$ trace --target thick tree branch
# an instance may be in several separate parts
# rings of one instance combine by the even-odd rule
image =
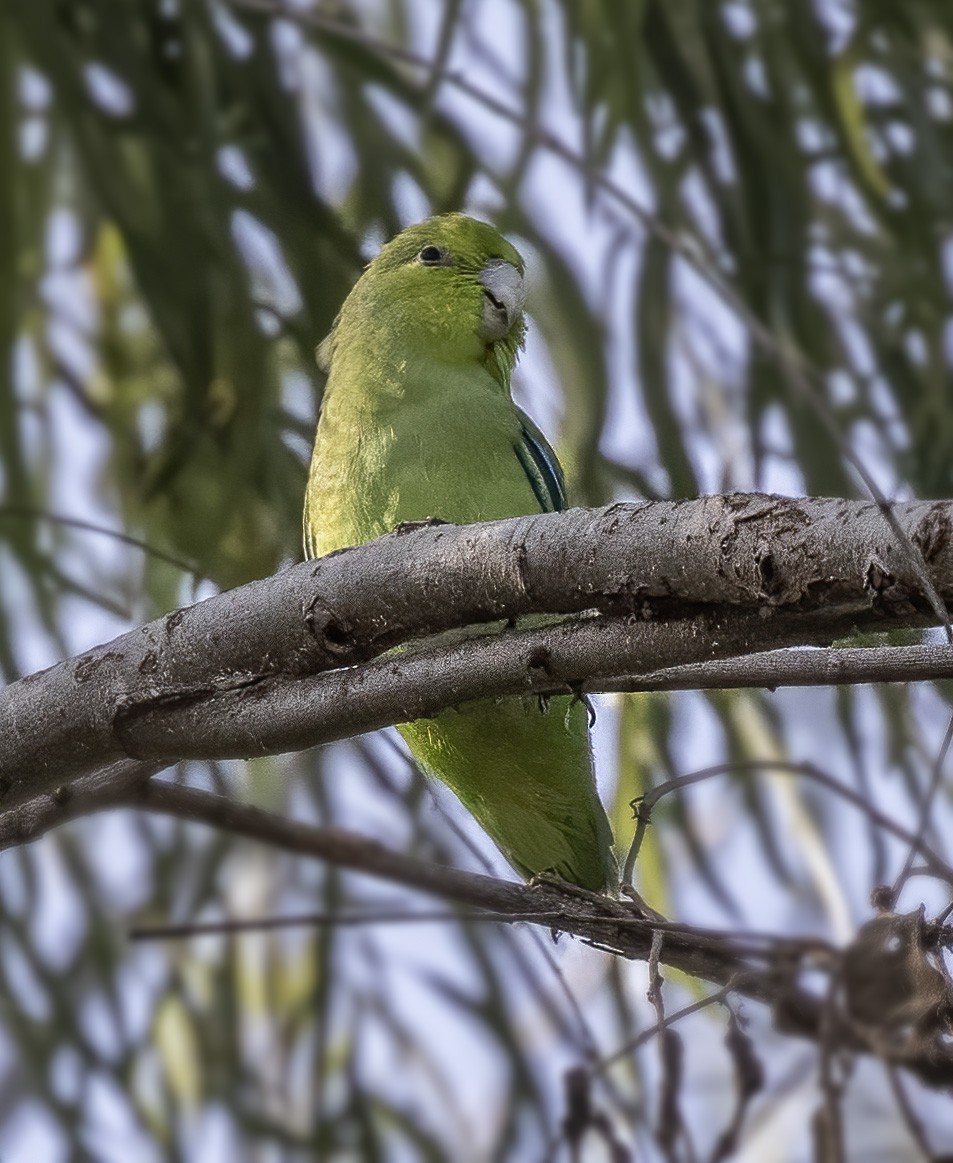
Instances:
[[[853,630],[930,624],[932,615],[909,560],[876,504],[832,499],[797,500],[757,494],[623,505],[526,517],[474,526],[425,525],[288,570],[168,616],[0,691],[0,793],[8,805],[50,792],[74,779],[134,758],[152,767],[188,756],[246,755],[293,749],[411,717],[489,693],[603,689],[636,684],[640,672],[747,653],[781,645],[826,643]],[[949,602],[953,595],[953,502],[914,502],[895,506],[894,515],[920,553],[936,590]],[[534,614],[584,615],[569,623],[453,643],[437,642],[395,658],[384,653],[451,630]]]
[[[953,678],[953,653],[948,646],[860,648],[800,651],[778,650],[742,657],[730,657],[751,648],[751,618],[737,615],[713,623],[701,615],[689,623],[647,624],[605,619],[467,640],[455,645],[398,657],[390,656],[356,667],[296,679],[278,675],[247,687],[214,693],[196,703],[175,700],[122,713],[116,723],[131,755],[162,764],[187,759],[224,759],[299,750],[412,719],[429,717],[449,706],[476,699],[508,695],[619,692],[904,682]],[[832,636],[824,622],[785,614],[761,628],[762,638],[775,642],[792,640],[799,645]],[[606,665],[623,674],[602,674]],[[676,663],[701,657],[714,661]]]
[[[830,619],[820,615],[775,614],[768,625],[758,625],[749,615],[734,613],[714,619],[702,614],[682,622],[648,623],[624,618],[590,618],[542,628],[515,629],[395,656],[390,654],[355,667],[308,676],[268,675],[252,684],[209,692],[198,699],[173,697],[120,708],[114,727],[128,755],[151,761],[247,757],[301,749],[408,720],[432,716],[447,707],[482,698],[510,695],[598,692],[616,686],[615,671],[630,674],[626,682],[638,686],[637,670],[743,653],[759,644],[831,640]]]

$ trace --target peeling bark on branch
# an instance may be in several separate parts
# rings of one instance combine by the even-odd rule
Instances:
[[[132,758],[150,769],[186,756],[239,756],[295,749],[495,692],[611,688],[621,676],[786,645],[826,643],[857,628],[888,629],[934,622],[913,562],[875,504],[834,499],[794,499],[756,494],[610,506],[461,527],[437,524],[404,529],[370,544],[334,554],[179,611],[0,691],[0,794],[6,804],[21,802]],[[953,502],[913,502],[895,506],[894,513],[944,602],[953,600]],[[577,615],[569,622],[464,641],[420,643],[444,632],[533,614]],[[400,657],[384,655],[397,645],[415,646]],[[401,680],[387,686],[388,669]],[[377,703],[366,695],[377,682]]]

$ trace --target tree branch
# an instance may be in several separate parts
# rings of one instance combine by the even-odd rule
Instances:
[[[136,702],[120,707],[114,728],[128,755],[151,761],[248,757],[302,749],[401,722],[430,717],[451,706],[483,698],[596,692],[617,687],[614,671],[630,672],[626,682],[636,689],[640,683],[636,670],[739,653],[752,648],[752,618],[734,613],[714,619],[702,614],[686,622],[646,623],[624,618],[592,618],[541,628],[515,629],[396,656],[388,655],[358,666],[309,676],[267,675],[247,685]],[[829,619],[778,613],[760,633],[772,643],[830,640]]]
[[[660,962],[768,1005],[785,1032],[816,1041],[829,1034],[828,1002],[813,980],[819,972],[839,972],[842,952],[822,941],[764,934],[721,933],[646,917],[630,902],[618,901],[548,878],[526,885],[429,863],[396,852],[372,840],[339,829],[308,826],[208,793],[159,780],[126,790],[125,804],[209,825],[298,855],[314,858],[424,892],[439,899],[574,935],[590,944],[632,960],[648,960],[654,948]],[[863,1028],[849,1012],[835,1014],[834,1029],[838,1046],[878,1056],[895,1066],[902,1066],[933,1086],[953,1085],[953,1055],[942,1038],[882,1041],[875,1032]],[[908,918],[897,918],[897,924],[886,926],[876,943],[864,929],[857,942],[874,974],[879,944],[891,946],[912,928]],[[853,946],[842,954],[849,961]]]
[[[775,689],[784,687],[829,686],[900,682],[904,683],[953,679],[953,651],[945,645],[933,645],[817,648],[806,650],[785,649],[699,663],[668,667],[658,671],[606,680],[599,686],[602,691],[633,692],[746,688]]]
[[[935,621],[915,572],[875,504],[832,499],[795,499],[754,494],[580,509],[470,526],[424,524],[280,573],[169,615],[0,691],[0,794],[6,806],[51,793],[75,779],[133,759],[150,770],[181,758],[241,756],[291,750],[418,716],[488,694],[628,689],[673,682],[672,668],[791,644],[825,644],[859,629],[919,626]],[[894,515],[922,556],[932,584],[948,603],[953,597],[953,503],[949,502],[913,502],[895,506]],[[575,616],[574,620],[477,637],[438,637],[463,627],[499,628],[499,621],[530,615]]]

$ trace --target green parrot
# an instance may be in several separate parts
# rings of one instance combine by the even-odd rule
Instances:
[[[510,399],[510,376],[525,335],[523,265],[520,254],[490,225],[456,213],[438,216],[404,230],[379,252],[349,295],[317,357],[329,374],[319,419],[304,507],[304,550],[312,558],[374,539],[403,523],[435,518],[459,524],[565,508],[562,469],[540,430]],[[398,728],[419,765],[448,785],[523,876],[549,872],[593,891],[611,890],[618,884],[610,828],[594,784],[586,705],[565,695],[543,702],[535,697],[477,701]]]

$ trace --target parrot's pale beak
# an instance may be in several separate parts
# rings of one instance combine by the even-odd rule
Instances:
[[[525,290],[522,276],[511,263],[499,259],[488,262],[476,277],[485,289],[480,335],[488,344],[504,337],[522,313],[525,303]]]

